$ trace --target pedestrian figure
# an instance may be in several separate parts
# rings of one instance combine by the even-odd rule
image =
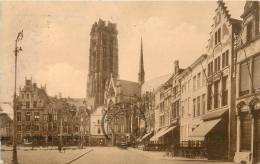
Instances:
[[[65,153],[65,144],[63,147],[63,153]]]
[[[58,146],[59,153],[61,153],[61,150],[62,148],[60,143]]]

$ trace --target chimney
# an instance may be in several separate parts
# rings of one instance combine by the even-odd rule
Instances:
[[[176,75],[179,71],[179,62],[180,61],[176,60],[174,62],[174,72]]]
[[[61,93],[60,91],[59,93],[59,99],[61,99],[62,98]]]

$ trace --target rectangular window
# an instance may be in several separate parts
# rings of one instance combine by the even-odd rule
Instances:
[[[31,113],[29,112],[25,112],[26,121],[30,121],[30,117]]]
[[[222,106],[223,106],[227,105],[228,99],[228,92],[227,81],[227,77],[223,77],[225,78],[222,78]]]
[[[182,103],[182,117],[183,119],[185,114],[184,107],[184,100]]]
[[[214,64],[215,68],[214,66],[214,72],[218,72],[220,69],[220,56],[214,60]]]
[[[17,112],[17,121],[21,121],[21,112]]]
[[[35,125],[35,131],[39,131],[39,125]]]
[[[37,101],[34,101],[33,104],[33,108],[37,108]]]
[[[187,101],[187,105],[188,113],[187,111],[189,117],[190,113],[191,115],[190,108],[190,98],[188,98]]]
[[[26,131],[30,131],[31,125],[26,125]]]
[[[27,94],[27,99],[29,99],[29,94]]]
[[[75,128],[75,132],[79,132],[79,127],[76,126]],[[92,127],[92,132],[95,133],[95,129],[96,128]]]
[[[210,76],[213,72],[213,61],[211,61],[208,65],[208,76]]]
[[[39,121],[39,112],[34,112],[34,121]]]
[[[219,88],[220,86],[219,85],[220,81],[219,80],[215,82],[214,85],[214,108],[219,108],[219,99],[220,101],[219,96]]]
[[[21,125],[17,125],[17,131],[22,131],[22,126]]]
[[[196,99],[193,99],[193,117],[196,117]]]
[[[48,119],[48,114],[44,114],[44,121],[47,121]]]
[[[194,76],[193,79],[193,91],[197,90],[196,89],[196,76]]]
[[[25,94],[22,94],[22,98],[23,100],[25,96],[23,95]]]
[[[206,70],[204,69],[202,73],[202,86],[205,86],[206,84]]]
[[[50,112],[49,117],[49,122],[50,122],[54,121],[52,119],[52,114]],[[64,121],[68,121],[65,119],[67,119],[65,116]]]
[[[53,120],[56,121],[57,119],[57,114],[54,114],[53,116]]]
[[[212,85],[211,83],[208,87],[208,110],[211,110],[213,106],[213,94]]]
[[[197,78],[197,88],[200,88],[201,86],[201,73],[198,73]]]
[[[256,57],[255,57],[253,61],[253,86],[254,88],[252,89],[259,89],[260,87],[260,77],[259,73],[260,67],[260,55]]]
[[[98,126],[98,134],[101,134],[101,130]]]
[[[247,24],[247,42],[251,40],[253,36],[252,34],[253,34],[252,22],[251,22]]]
[[[240,96],[246,95],[249,94],[249,88],[250,76],[249,69],[250,71],[250,66],[249,61],[247,61],[241,64],[240,77]]]
[[[191,81],[189,78],[188,83],[188,91],[190,89],[190,85]]]
[[[121,125],[121,132],[124,132],[124,125]]]
[[[200,97],[197,97],[197,116],[200,116]]]
[[[26,108],[30,108],[30,102],[28,100],[26,103]]]
[[[203,94],[202,97],[202,115],[206,114],[205,113],[206,105],[205,97],[205,94]]]
[[[115,130],[117,133],[119,129],[118,128],[118,124],[115,124]]]
[[[221,38],[221,28],[219,28],[215,33],[215,44],[216,46],[219,42],[220,44]]]
[[[228,61],[229,63],[229,50],[228,50],[222,54],[222,68],[224,68],[229,65]]]

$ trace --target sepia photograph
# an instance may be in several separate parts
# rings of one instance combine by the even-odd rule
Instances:
[[[260,164],[260,11],[260,1],[241,0],[233,1],[228,0],[186,1],[177,0],[163,1],[30,1],[0,0],[0,147],[0,164],[162,164],[190,164]]]

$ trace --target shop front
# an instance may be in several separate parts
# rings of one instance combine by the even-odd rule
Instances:
[[[91,139],[91,144],[90,142],[91,146],[106,146],[107,145],[106,138],[103,136],[98,136],[92,135],[90,141]]]
[[[256,164],[260,163],[260,109],[260,104],[259,97],[252,97],[250,98],[241,100],[237,105],[237,149],[235,154],[234,161],[236,163],[240,163],[245,162],[248,164]]]
[[[217,110],[209,113],[205,115],[202,119],[203,119],[203,122],[189,135],[193,140],[202,141],[203,141],[203,145],[206,149],[207,155],[208,153],[208,158],[209,160],[218,159],[227,159],[228,149],[228,115],[227,113],[228,109],[220,109],[222,110]]]

